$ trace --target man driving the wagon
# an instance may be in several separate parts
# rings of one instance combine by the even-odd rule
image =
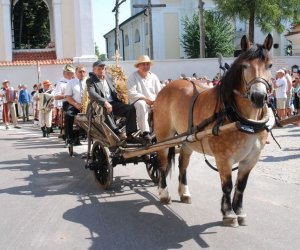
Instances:
[[[141,131],[141,135],[148,145],[150,144],[152,139],[150,133],[150,129],[149,118],[152,107],[157,96],[162,87],[160,82],[158,78],[155,74],[150,71],[150,68],[153,63],[147,55],[141,55],[137,61],[134,66],[138,69],[130,75],[127,82],[127,85],[129,102],[133,104],[136,109],[137,115],[137,120],[138,126]]]
[[[88,92],[91,102],[95,102],[102,107],[103,107],[105,119],[105,122],[109,127],[119,138],[122,141],[126,140],[128,142],[135,142],[136,140],[131,134],[137,131],[136,116],[136,111],[133,105],[125,104],[119,100],[115,87],[115,83],[110,75],[106,73],[105,63],[100,60],[93,63],[93,72],[89,73],[89,77],[86,82]],[[126,133],[121,131],[116,124],[114,119],[114,115],[126,118]]]

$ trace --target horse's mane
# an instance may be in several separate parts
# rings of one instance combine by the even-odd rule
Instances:
[[[267,49],[264,48],[263,45],[257,44],[247,50],[242,52],[239,56],[233,63],[230,68],[222,78],[219,86],[219,91],[220,97],[223,103],[227,106],[231,106],[234,101],[233,94],[233,90],[236,89],[239,84],[243,84],[243,68],[242,63],[256,59],[266,62],[270,60],[270,57]]]

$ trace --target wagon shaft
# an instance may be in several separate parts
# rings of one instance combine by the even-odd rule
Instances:
[[[210,136],[214,136],[211,129],[206,129],[206,130],[195,133],[197,134],[183,135],[179,135],[162,142],[155,144],[151,146],[140,148],[142,149],[127,151],[125,150],[122,154],[123,158],[126,159],[133,157],[140,156],[145,154],[149,154],[155,152],[159,150],[176,146],[186,142],[195,142],[204,138]],[[222,134],[238,130],[239,125],[238,121],[234,123],[227,124],[225,125],[220,127],[219,130],[219,134]]]
[[[299,121],[300,121],[300,114],[299,114],[292,116],[288,118],[281,120],[279,122],[280,125],[283,126]]]

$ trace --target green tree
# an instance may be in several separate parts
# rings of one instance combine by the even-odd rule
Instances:
[[[99,60],[100,57],[100,54],[98,45],[95,43],[95,54]]]
[[[220,54],[224,56],[232,56],[234,49],[233,41],[234,37],[234,32],[232,26],[228,25],[229,19],[217,12],[209,11],[204,11],[205,29],[205,57],[211,58],[216,57]],[[182,21],[184,28],[184,32],[181,39],[181,44],[189,58],[199,58],[199,16],[195,13],[190,20],[187,16],[182,19]]]
[[[254,40],[254,27],[256,23],[259,26],[263,32],[271,32],[273,29],[280,33],[284,31],[286,22],[289,21],[296,23],[300,21],[300,1],[298,0],[242,0],[214,0],[220,12],[221,12],[226,16],[230,18],[238,18],[249,23],[249,40],[253,42]]]
[[[107,59],[107,58],[106,54],[101,54],[100,53],[99,58],[101,61],[106,61]]]
[[[19,49],[28,48],[45,48],[50,41],[50,33],[49,12],[47,7],[43,0],[19,0],[13,8],[13,22],[14,36],[15,48],[21,48]]]
[[[184,32],[181,39],[181,44],[183,47],[186,54],[191,58],[198,58],[199,56],[199,29],[199,18],[195,13],[190,20],[186,15],[182,20],[182,23],[184,27]]]
[[[99,60],[100,59],[102,61],[106,61],[107,59],[107,58],[106,54],[100,54],[99,48],[97,44],[95,42],[95,54]]]

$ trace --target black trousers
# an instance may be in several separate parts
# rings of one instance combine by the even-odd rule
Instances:
[[[66,107],[65,115],[65,119],[64,124],[66,140],[67,143],[71,143],[74,142],[74,136],[73,129],[74,119],[75,117],[80,111],[73,106],[69,104],[67,108]]]
[[[111,101],[110,103],[112,106],[112,113],[114,114],[105,114],[105,121],[108,125],[113,131],[117,129],[117,127],[114,120],[114,115],[121,117],[125,117],[126,119],[126,134],[130,134],[137,131],[136,112],[135,108],[133,105],[125,104],[119,101]]]

